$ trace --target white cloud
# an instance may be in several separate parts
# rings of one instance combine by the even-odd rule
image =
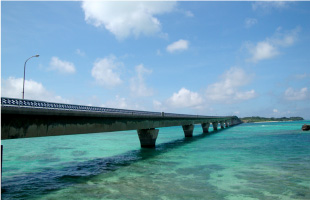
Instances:
[[[278,110],[277,109],[273,109],[273,113],[278,113]]]
[[[302,80],[308,78],[309,77],[310,79],[310,74],[305,73],[303,74],[298,74],[294,75],[294,78],[298,80]]]
[[[109,101],[105,104],[101,106],[105,107],[117,108],[124,109],[128,109],[128,105],[125,98],[119,97],[118,94],[115,98],[115,100]]]
[[[104,104],[100,106],[105,107],[115,108],[124,109],[129,109],[140,110],[144,110],[142,109],[144,108],[139,105],[135,103],[134,104],[130,104],[126,98],[122,97],[121,97],[118,95],[116,95],[114,100],[108,101]]]
[[[168,105],[172,106],[173,107],[177,107],[182,108],[191,107],[195,108],[200,107],[203,102],[203,99],[198,93],[194,92],[190,92],[192,91],[185,89],[187,88],[181,88],[178,93],[173,93],[173,94],[167,101]]]
[[[99,59],[95,62],[91,72],[92,75],[95,79],[97,83],[103,86],[108,87],[113,87],[118,85],[122,83],[122,81],[120,78],[120,74],[118,71],[119,69],[117,68],[123,64],[115,62],[116,58],[115,56],[110,56],[102,59]]]
[[[153,108],[157,111],[163,111],[167,108],[164,108],[163,103],[157,100],[153,100]]]
[[[39,100],[64,103],[69,103],[69,101],[48,91],[41,83],[31,80],[25,80],[25,91],[24,98],[26,99]],[[9,77],[8,79],[4,80],[2,80],[1,90],[1,96],[4,97],[18,98],[22,99],[23,82],[23,78],[21,78]]]
[[[101,1],[82,1],[82,9],[84,10],[86,22],[95,26],[96,27],[103,27],[115,35],[119,39],[124,39],[132,35],[136,37],[142,35],[148,35],[161,34],[161,22],[154,16],[157,15],[172,12],[175,8],[177,4],[176,2],[165,2],[161,1],[155,2],[129,2],[125,1],[123,2]]]
[[[186,40],[181,39],[167,46],[166,50],[171,53],[178,51],[183,51],[188,49],[189,44],[190,43]]]
[[[251,81],[252,77],[252,76],[247,74],[240,68],[232,67],[232,68],[225,72],[222,76],[220,81],[216,83],[212,84],[207,87],[206,94],[206,98],[210,101],[212,101],[218,103],[232,103],[238,101],[251,99],[255,97],[257,93],[253,90],[245,91],[239,91],[239,88],[246,85]]]
[[[255,25],[255,23],[256,25],[258,21],[256,20],[258,19],[252,18],[246,18],[245,21],[245,27],[248,28],[249,28]]]
[[[153,93],[152,89],[146,87],[145,81],[144,78],[145,75],[148,75],[152,73],[152,70],[147,69],[141,64],[135,67],[136,72],[136,76],[130,79],[130,89],[133,95],[138,96],[152,96],[153,94]]]
[[[157,57],[158,56],[161,56],[162,54],[160,50],[158,49],[156,52]]]
[[[267,41],[262,41],[264,42],[259,42],[254,46],[248,46],[248,49],[250,53],[252,56],[249,60],[253,62],[257,62],[261,60],[268,59],[269,59],[279,54],[279,53],[276,47],[271,43]]]
[[[280,10],[286,8],[288,8],[290,3],[292,2],[278,1],[257,1],[253,3],[252,4],[252,8],[253,10],[257,10],[270,11],[272,9],[276,9]]]
[[[74,64],[70,62],[60,60],[58,57],[52,57],[50,63],[50,65],[49,69],[51,70],[55,70],[61,73],[66,73],[70,74],[75,73],[76,70]]]
[[[249,52],[251,56],[251,57],[247,60],[255,63],[261,60],[270,59],[280,54],[279,52],[279,48],[282,47],[287,47],[292,45],[296,42],[300,28],[298,27],[294,29],[285,33],[281,33],[281,28],[278,28],[278,29],[274,36],[270,38],[267,38],[263,41],[258,42],[255,46],[254,44],[248,43],[245,45]]]
[[[85,57],[85,52],[81,51],[83,50],[77,49],[76,49],[75,53],[78,55],[83,57],[84,55]]]
[[[194,17],[194,14],[190,11],[186,11],[184,12],[187,17]]]
[[[284,98],[287,100],[291,101],[300,100],[304,100],[309,96],[308,92],[308,88],[306,87],[303,88],[298,91],[299,90],[295,90],[291,87],[287,88],[287,89],[284,94]]]
[[[236,111],[232,113],[235,115],[239,115],[240,113],[240,111]]]

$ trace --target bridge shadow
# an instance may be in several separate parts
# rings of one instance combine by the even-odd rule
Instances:
[[[127,166],[139,161],[153,158],[159,155],[169,151],[197,141],[201,139],[206,138],[224,131],[226,129],[221,129],[207,133],[202,133],[189,138],[184,138],[157,145],[155,149],[140,149],[134,150],[115,156],[94,159],[82,162],[73,162],[60,169],[55,169],[51,168],[41,171],[42,172],[27,173],[21,176],[11,178],[8,180],[2,180],[2,197],[5,199],[13,199],[17,198],[26,199],[31,196],[42,195],[79,183],[84,183],[99,174],[111,172],[116,170],[122,167]]]

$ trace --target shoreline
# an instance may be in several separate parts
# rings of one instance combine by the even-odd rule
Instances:
[[[253,122],[243,122],[246,123],[269,123],[282,122],[291,122],[294,120],[290,120],[288,121],[267,121]]]
[[[283,121],[263,121],[261,122],[251,122],[254,123],[268,123],[281,122],[285,122]]]

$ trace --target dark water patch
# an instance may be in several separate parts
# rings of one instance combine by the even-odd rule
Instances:
[[[192,143],[200,139],[208,137],[214,134],[202,134],[193,137],[176,140],[170,142],[157,145],[155,149],[143,149],[133,150],[120,155],[104,158],[99,158],[81,162],[77,162],[63,163],[62,168],[43,168],[38,172],[27,173],[17,176],[13,176],[9,178],[3,177],[2,187],[3,191],[2,195],[3,199],[28,199],[31,197],[39,196],[48,194],[52,191],[55,191],[70,186],[87,182],[97,175],[111,172],[123,167],[128,166],[136,162],[146,160],[152,158],[176,148],[180,148],[185,145]],[[51,154],[42,154],[40,155],[20,156],[19,160],[36,160],[43,163],[60,161]],[[84,151],[75,151],[72,153],[79,157],[86,154]],[[170,164],[168,163],[154,163],[155,165],[164,164]],[[170,163],[171,165],[175,165],[177,163]]]

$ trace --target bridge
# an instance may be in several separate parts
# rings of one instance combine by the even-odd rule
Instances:
[[[66,104],[49,102],[1,97],[1,140],[8,139],[53,136],[77,134],[85,134],[103,132],[121,131],[130,130],[137,130],[140,142],[142,148],[154,148],[159,131],[157,128],[173,126],[182,126],[183,128],[185,137],[193,137],[194,124],[201,124],[203,133],[208,133],[210,124],[212,124],[214,130],[218,130],[218,124],[222,128],[240,124],[241,120],[236,116],[214,116],[192,115],[158,112],[154,112],[131,110],[109,108]]]

